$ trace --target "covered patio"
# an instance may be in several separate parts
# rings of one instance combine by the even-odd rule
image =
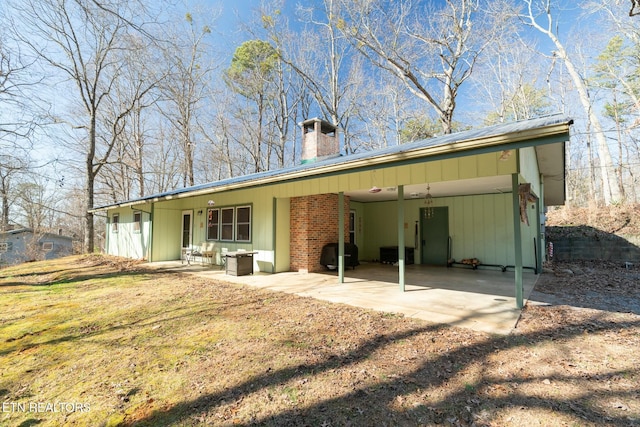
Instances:
[[[412,265],[405,266],[405,292],[398,292],[398,267],[376,263],[365,263],[354,269],[345,270],[344,284],[336,281],[336,272],[313,273],[287,272],[275,274],[257,272],[253,275],[239,276],[226,275],[224,269],[182,264],[178,262],[157,262],[150,264],[156,268],[185,272],[204,277],[308,297],[417,318],[436,323],[452,325],[495,334],[507,334],[515,327],[521,312],[516,306],[516,298],[514,294],[514,272],[489,269],[453,268]],[[523,274],[523,293],[526,300],[529,296],[539,276],[526,270]]]

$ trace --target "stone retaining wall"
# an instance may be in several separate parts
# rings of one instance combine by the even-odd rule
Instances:
[[[548,254],[552,243],[553,260],[558,261],[587,260],[604,260],[618,262],[627,262],[640,263],[640,238],[633,236],[628,237],[604,233],[593,229],[589,232],[582,229],[569,232],[567,227],[549,227],[547,231],[547,244]]]

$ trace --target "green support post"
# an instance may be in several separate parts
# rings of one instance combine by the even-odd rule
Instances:
[[[522,237],[520,219],[519,186],[518,174],[514,173],[512,176],[512,195],[513,207],[514,241],[515,265],[515,290],[516,304],[518,309],[522,309],[524,304],[523,297],[523,266],[522,243]]]
[[[398,193],[397,207],[398,211],[398,250],[399,284],[401,292],[405,292],[405,243],[404,220],[404,185],[399,185],[397,189]]]

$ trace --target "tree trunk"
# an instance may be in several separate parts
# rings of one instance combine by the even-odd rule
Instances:
[[[620,195],[619,190],[615,182],[615,170],[612,159],[603,129],[599,118],[594,110],[592,103],[589,96],[586,84],[582,77],[575,67],[563,45],[555,34],[551,31],[552,25],[551,26],[552,19],[550,10],[546,8],[547,19],[549,24],[548,28],[544,28],[538,24],[531,8],[533,0],[528,0],[527,3],[529,7],[527,19],[530,25],[540,32],[546,35],[552,42],[556,48],[554,54],[563,61],[578,93],[579,99],[591,126],[597,144],[601,175],[604,201],[606,205],[620,201]]]
[[[620,193],[615,181],[615,170],[612,159],[603,129],[599,119],[595,112],[589,97],[585,83],[579,74],[563,49],[561,49],[560,56],[564,61],[568,71],[576,87],[582,105],[593,129],[594,136],[597,144],[604,201],[606,205],[620,201]]]
[[[90,116],[89,137],[89,147],[87,152],[86,163],[87,185],[86,183],[85,194],[86,211],[84,219],[85,236],[84,237],[84,253],[94,253],[94,214],[88,211],[94,207],[94,189],[95,175],[93,162],[94,161],[96,146],[96,118],[95,111],[93,111]]]
[[[9,223],[9,212],[8,189],[8,185],[5,185],[5,179],[6,178],[2,177],[2,186],[0,190],[2,198],[2,218],[0,221],[0,232],[6,229]]]

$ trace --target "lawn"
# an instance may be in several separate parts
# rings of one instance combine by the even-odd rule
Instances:
[[[119,425],[307,425],[311,426],[426,425],[585,425],[640,425],[640,313],[630,310],[609,311],[582,303],[577,307],[562,299],[564,290],[597,298],[638,292],[638,271],[607,272],[612,284],[602,289],[587,272],[565,276],[548,275],[540,287],[547,295],[557,297],[561,303],[548,306],[527,306],[515,332],[507,336],[498,336],[353,307],[217,281],[181,273],[149,269],[145,264],[94,254],[0,269],[0,426]]]

